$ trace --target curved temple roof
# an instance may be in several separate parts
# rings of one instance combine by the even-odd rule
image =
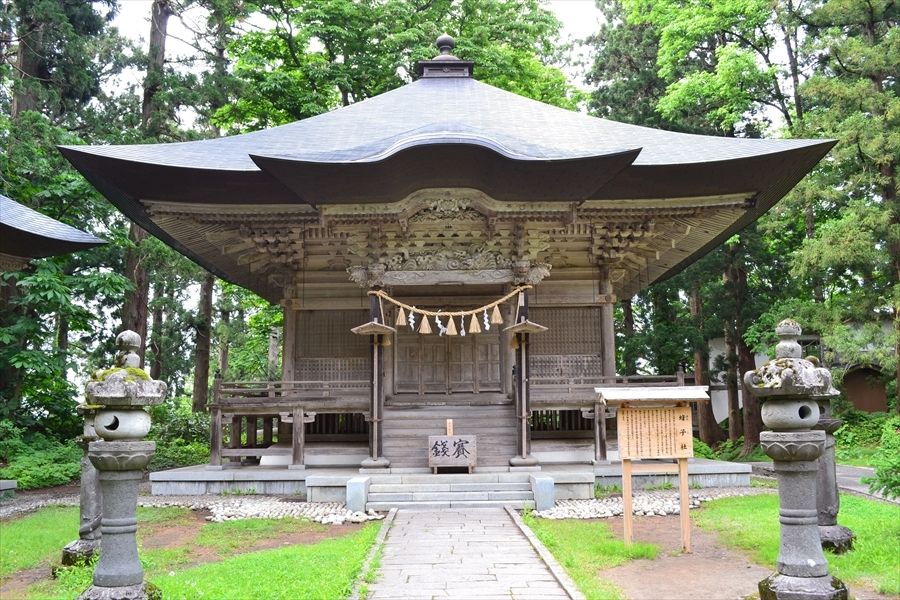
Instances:
[[[419,190],[433,188],[475,188],[500,201],[581,203],[586,200],[616,200],[625,208],[640,201],[744,194],[752,199],[745,214],[682,262],[686,264],[761,215],[792,188],[832,148],[834,141],[725,138],[670,132],[599,119],[534,101],[474,80],[466,73],[462,76],[428,76],[385,94],[321,115],[268,130],[211,140],[153,145],[62,147],[61,151],[77,169],[129,217],[220,276],[236,281],[241,278],[218,267],[155,224],[142,201],[198,205],[292,205],[319,206],[396,202]]]
[[[26,259],[33,258],[40,258],[78,251],[105,244],[105,241],[54,219],[14,201],[0,193],[0,254]]]

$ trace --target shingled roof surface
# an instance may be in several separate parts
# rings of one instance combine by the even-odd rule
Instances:
[[[40,258],[68,253],[93,247],[107,243],[101,239],[38,212],[0,194],[0,249],[0,253],[21,257]]]
[[[378,161],[409,145],[469,143],[488,146],[509,157],[530,160],[562,160],[641,150],[634,162],[637,166],[688,164],[744,158],[820,144],[820,140],[743,139],[685,134],[631,125],[593,117],[538,102],[468,78],[425,79],[332,112],[266,130],[211,140],[153,145],[75,147],[79,152],[160,165],[203,169],[255,171],[259,169],[250,156],[276,157],[301,161],[337,163]]]
[[[831,146],[829,141],[725,138],[664,131],[600,119],[527,99],[466,77],[456,78],[425,78],[373,98],[322,115],[267,130],[211,140],[153,145],[65,147],[61,151],[100,188],[111,186],[128,197],[183,202],[232,203],[346,203],[395,201],[417,189],[432,187],[473,187],[504,200],[577,201],[587,199],[681,197],[759,191],[784,176],[797,182]]]
[[[749,199],[744,213],[731,224],[706,231],[704,245],[666,272],[673,273],[758,218],[803,178],[835,143],[830,140],[751,139],[693,135],[618,123],[544,104],[479,82],[466,73],[462,76],[431,75],[373,98],[311,118],[262,131],[210,140],[152,145],[61,147],[61,152],[99,190],[134,221],[219,276],[256,286],[235,273],[236,266],[198,256],[187,233],[167,233],[147,211],[144,201],[192,204],[215,212],[218,205],[308,205],[385,203],[398,201],[421,189],[474,188],[499,201],[580,203],[586,200],[612,201],[621,208],[642,207],[640,202],[739,195]],[[443,56],[444,64],[452,68],[457,58]]]

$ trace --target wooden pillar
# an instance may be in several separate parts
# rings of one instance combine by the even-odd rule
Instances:
[[[305,469],[305,435],[304,412],[301,407],[294,407],[292,411],[292,459],[288,469],[295,469],[300,470]]]
[[[295,308],[293,299],[286,299],[285,302],[283,318],[282,346],[282,381],[287,382],[296,380],[296,376],[295,371],[297,328],[299,322],[298,315],[299,311]]]
[[[518,444],[517,450],[519,454],[509,460],[511,466],[534,466],[539,463],[530,453],[531,443],[530,418],[531,414],[530,403],[530,333],[516,333],[516,407],[518,422],[517,440]],[[522,323],[528,320],[529,312],[529,304],[527,290],[521,293],[518,311],[518,323]]]
[[[211,409],[210,446],[211,455],[210,456],[210,467],[214,469],[221,469],[222,431],[222,418],[221,409],[215,405]]]
[[[213,382],[212,401],[210,408],[210,467],[214,469],[221,469],[222,431],[223,424],[221,411],[219,404],[221,393],[222,382],[221,373],[217,372]]]
[[[257,448],[257,433],[258,419],[255,415],[246,417],[246,426],[247,448]],[[260,460],[260,456],[255,456],[253,457],[246,457],[246,462],[249,464],[259,464]]]
[[[273,437],[273,425],[274,417],[268,416],[263,417],[263,446],[268,447],[272,445]]]
[[[382,424],[384,404],[384,362],[383,358],[384,348],[384,335],[374,334],[369,337],[371,341],[370,410],[369,444],[370,456],[361,462],[362,468],[387,468],[391,462],[383,456]],[[370,296],[370,315],[373,322],[384,324],[379,301],[376,296]]]
[[[492,325],[492,327],[499,327],[500,360],[501,378],[501,391],[509,397],[512,397],[515,392],[515,385],[513,377],[513,367],[516,363],[515,352],[512,348],[513,337],[503,330],[505,326],[513,324],[514,307],[507,303],[501,309],[505,325]],[[504,287],[503,294],[508,293],[508,289]]]
[[[241,445],[241,416],[232,416],[231,421],[229,445],[229,449],[239,449]],[[231,462],[236,463],[241,463],[241,457],[231,457]]]
[[[600,332],[601,368],[601,374],[605,385],[615,385],[616,365],[614,319],[614,304],[616,300],[613,289],[608,265],[601,264],[599,271]],[[607,462],[606,407],[601,405],[599,409],[599,415],[595,419],[595,426],[598,430],[595,434],[595,460],[602,462]]]
[[[606,377],[614,377],[616,373],[616,365],[614,319],[614,306],[616,299],[614,294],[608,265],[601,265],[599,283],[600,321],[601,363],[602,375]],[[606,382],[612,384],[612,379]]]

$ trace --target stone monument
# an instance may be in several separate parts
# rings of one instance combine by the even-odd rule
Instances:
[[[763,449],[773,460],[778,482],[781,530],[777,572],[759,583],[760,600],[846,600],[849,592],[843,582],[830,576],[819,537],[816,497],[818,461],[825,444],[825,431],[812,429],[819,422],[819,406],[816,399],[834,395],[830,372],[801,357],[801,347],[797,341],[802,329],[794,320],[786,319],[775,328],[780,340],[776,348],[776,358],[744,376],[747,390],[762,401],[762,421],[772,430],[761,433],[760,439]]]
[[[142,340],[134,331],[124,331],[116,337],[118,352],[114,368],[98,372],[86,388],[88,403],[99,406],[93,426],[102,441],[91,442],[88,447],[88,457],[97,470],[102,494],[101,554],[93,575],[93,585],[79,597],[85,600],[141,600],[152,596],[143,580],[143,572],[138,555],[135,535],[137,530],[136,511],[138,488],[143,472],[155,450],[155,442],[141,441],[150,430],[151,420],[144,407],[161,403],[166,393],[166,383],[153,380],[139,367],[140,359],[136,352]]]
[[[837,518],[840,507],[840,499],[836,476],[835,443],[834,432],[842,426],[842,421],[832,416],[832,396],[826,396],[818,399],[820,415],[816,428],[824,431],[826,435],[824,449],[818,460],[819,464],[817,479],[817,504],[819,533],[822,546],[838,554],[851,550],[855,536],[850,529],[837,523]],[[810,359],[813,364],[817,364],[816,359]]]
[[[101,535],[100,528],[102,509],[98,472],[88,457],[88,444],[99,439],[94,429],[94,421],[98,407],[84,403],[78,406],[76,411],[84,417],[83,433],[76,441],[83,450],[81,462],[80,493],[80,513],[79,538],[63,548],[61,563],[66,566],[87,563],[99,548]]]

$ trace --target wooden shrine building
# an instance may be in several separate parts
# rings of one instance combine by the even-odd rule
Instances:
[[[692,135],[627,125],[557,108],[492,87],[473,79],[473,63],[451,56],[452,39],[440,38],[441,55],[418,64],[418,78],[403,87],[328,113],[272,129],[217,139],[152,145],[62,147],[61,151],[88,180],[131,219],[217,276],[245,287],[284,307],[283,379],[279,382],[216,382],[213,405],[213,463],[278,455],[293,466],[341,464],[336,455],[358,446],[353,464],[369,467],[426,467],[426,437],[444,433],[446,418],[454,418],[456,432],[478,434],[478,466],[531,465],[582,444],[593,458],[602,458],[604,429],[594,387],[625,382],[615,372],[613,303],[679,271],[759,217],[788,192],[832,147],[831,141],[724,138]]]

